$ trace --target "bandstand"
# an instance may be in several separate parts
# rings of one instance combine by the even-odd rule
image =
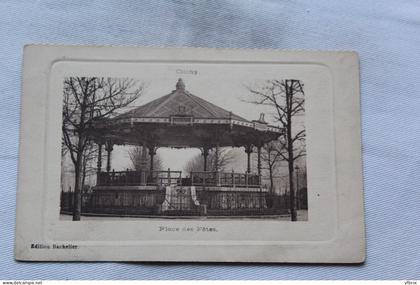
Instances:
[[[89,199],[84,207],[83,212],[94,214],[131,215],[192,216],[198,215],[207,216],[241,216],[275,214],[273,210],[267,208],[266,197],[269,191],[261,182],[261,149],[264,144],[278,138],[282,130],[266,123],[262,113],[258,120],[249,121],[188,92],[183,81],[179,79],[174,90],[169,94],[118,116],[98,121],[92,126],[92,139],[99,145],[99,156],[97,164],[97,182]],[[155,170],[153,161],[158,147],[181,148],[199,148],[203,156],[203,171],[193,171],[189,173],[183,173],[179,170]],[[150,161],[148,168],[145,164],[141,170],[112,171],[112,152],[114,145],[139,145],[148,151]],[[218,150],[222,147],[234,147],[243,148],[247,157],[246,172],[222,172],[219,168],[209,170],[207,160],[210,152],[214,150],[217,161]],[[254,151],[257,156],[257,173],[251,172],[251,155]],[[103,152],[107,152],[105,168],[101,167]]]

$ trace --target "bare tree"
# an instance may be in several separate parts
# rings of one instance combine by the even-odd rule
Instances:
[[[224,148],[214,148],[209,154],[207,160],[207,171],[224,171],[227,166],[235,159],[235,155],[233,150],[228,149]],[[184,170],[188,173],[194,171],[204,171],[204,159],[203,155],[198,154],[186,163]]]
[[[143,157],[143,147],[141,146],[136,146],[128,151],[128,153],[131,163],[131,167],[136,170],[138,171],[142,169],[143,165],[145,165],[149,170],[150,168],[150,162],[151,162],[149,153],[146,150],[146,154],[145,157],[146,161],[144,161]],[[153,169],[156,170],[162,170],[164,166],[163,167],[163,162],[159,154],[155,154],[157,155],[154,155],[153,164]]]
[[[270,195],[273,195],[275,170],[276,170],[278,165],[283,161],[282,152],[284,152],[284,145],[277,141],[273,141],[264,145],[261,150],[261,162],[262,162],[261,166],[262,170],[267,170],[270,182]]]
[[[84,150],[82,164],[82,188],[83,190],[86,183],[86,178],[91,175],[96,173],[97,172],[97,168],[94,164],[95,160],[96,162],[98,158],[98,147],[92,142],[94,141],[88,141],[90,142],[86,144],[86,146]]]
[[[304,146],[305,136],[305,128],[298,131],[293,129],[296,116],[303,115],[305,111],[304,106],[305,99],[303,85],[300,80],[290,79],[284,80],[269,80],[261,87],[252,88],[248,86],[248,89],[255,98],[255,100],[250,102],[260,105],[272,106],[274,109],[273,115],[275,120],[282,126],[285,131],[279,140],[284,146],[284,150],[278,153],[288,164],[290,202],[291,220],[296,221],[297,217],[295,201],[294,186],[294,163],[296,159],[306,155]]]
[[[73,220],[80,220],[81,208],[81,190],[83,175],[83,160],[85,149],[90,141],[90,127],[94,121],[108,117],[113,116],[118,109],[125,107],[138,98],[142,93],[144,89],[144,84],[138,85],[134,79],[120,78],[76,77],[69,77],[64,79],[63,96],[63,121],[62,125],[63,141],[73,163],[75,172],[74,195]]]

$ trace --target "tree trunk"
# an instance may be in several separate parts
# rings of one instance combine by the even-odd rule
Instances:
[[[273,174],[273,170],[271,166],[269,169],[270,185],[270,196],[273,196],[274,192],[273,194],[274,191],[273,190],[274,181]]]
[[[215,172],[218,172],[219,170],[219,146],[216,146],[215,151],[215,162],[214,166]]]
[[[83,152],[79,151],[77,154],[75,169],[75,178],[74,195],[73,216],[73,221],[78,221],[80,220],[81,212],[81,195],[82,165]],[[79,145],[81,145],[80,142]]]
[[[82,173],[82,178],[81,187],[82,193],[83,195],[84,184],[85,186],[86,175],[87,159],[86,155],[83,156]]]
[[[274,185],[273,170],[271,166],[269,168],[270,187],[270,194],[269,192],[270,198],[270,203],[271,208],[274,208],[274,191],[273,187]]]
[[[294,172],[293,165],[293,160],[289,160],[288,162],[289,174],[289,185],[290,201],[291,221],[295,221],[297,220],[297,216],[295,204],[295,195],[294,191],[293,172]],[[290,156],[290,151],[289,154]]]
[[[292,92],[293,80],[291,80],[290,88],[291,89],[287,90],[287,84],[286,87],[286,92],[289,92],[289,94],[286,94],[287,114],[286,118],[287,120],[287,140],[288,160],[289,183],[290,202],[291,221],[297,221],[297,216],[295,204],[294,181],[293,182],[294,174],[294,155],[293,150],[292,127],[292,117],[291,113],[292,105]]]
[[[73,217],[73,221],[80,221],[81,213],[81,189],[83,181],[82,180],[83,169],[84,153],[85,138],[82,132],[78,134],[77,154],[76,158],[75,171],[75,181],[74,194]],[[82,105],[81,120],[81,126],[84,122],[84,108]]]

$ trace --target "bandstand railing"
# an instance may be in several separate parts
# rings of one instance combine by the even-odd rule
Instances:
[[[97,186],[129,186],[152,185],[181,185],[182,179],[182,171],[172,171],[169,169],[167,170],[143,171],[135,171],[131,170],[121,171],[99,172],[97,175]]]
[[[147,177],[147,173],[142,171],[125,171],[121,171],[101,172],[97,173],[97,186],[118,186],[141,185],[144,181],[144,177]]]
[[[260,177],[258,174],[246,173],[224,172],[203,172],[191,172],[190,175],[191,181],[191,185],[202,186],[211,186],[234,187],[260,187],[261,183]]]
[[[169,169],[167,170],[161,170],[153,171],[151,176],[149,176],[148,185],[181,185],[182,183],[182,172],[180,171],[172,171]]]
[[[122,171],[100,172],[97,177],[97,186],[129,186],[156,185],[201,186],[216,186],[237,188],[249,188],[260,187],[261,183],[259,174],[228,172],[218,172],[210,171],[190,172],[190,176],[186,178],[182,178],[182,171],[173,171],[169,170],[141,171],[136,171],[130,170]]]

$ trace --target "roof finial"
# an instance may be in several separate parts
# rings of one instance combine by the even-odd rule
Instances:
[[[185,89],[185,85],[182,79],[183,78],[179,78],[177,83],[176,86],[176,90],[179,90],[184,91]]]
[[[265,114],[264,113],[260,113],[260,116],[258,121],[264,123],[265,123],[265,118],[264,120]]]

